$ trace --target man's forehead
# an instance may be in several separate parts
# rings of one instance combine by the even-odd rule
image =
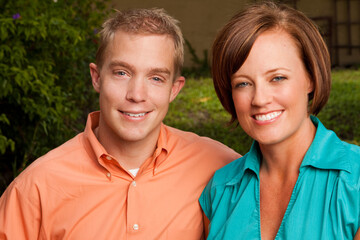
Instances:
[[[148,50],[161,55],[161,60],[159,63],[166,59],[171,62],[172,67],[169,69],[174,72],[175,56],[175,48],[174,44],[169,44],[165,43],[169,41],[173,42],[171,37],[165,34],[142,34],[129,32],[125,32],[119,29],[112,37],[107,46],[105,50],[104,59],[107,64],[112,66],[117,65],[121,62],[122,65],[127,64],[125,63],[132,64],[125,60],[134,52],[134,55],[138,55],[140,60],[147,52],[141,52],[139,51],[144,43],[146,41],[142,41],[142,38],[148,38],[151,43],[158,40],[162,41],[160,45],[156,44],[150,48],[145,48],[146,51]],[[165,68],[159,65],[154,68]],[[156,62],[150,63],[148,64],[157,64]],[[135,46],[138,41],[139,46]],[[134,60],[134,66],[136,63]]]

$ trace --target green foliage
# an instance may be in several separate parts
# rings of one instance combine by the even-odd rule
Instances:
[[[97,98],[91,86],[88,64],[93,61],[97,47],[96,28],[99,28],[105,16],[105,1],[94,0],[35,0],[31,1],[23,0],[0,0],[0,105],[1,109],[0,124],[0,171],[8,173],[11,168],[12,175],[4,174],[0,180],[5,184],[20,172],[26,165],[83,129],[86,115],[97,106]]]
[[[186,77],[196,78],[205,77],[210,77],[211,75],[211,69],[208,57],[208,51],[205,49],[203,52],[203,57],[201,58],[197,55],[195,50],[192,46],[189,41],[185,39],[185,45],[188,49],[190,55],[192,64],[191,67],[185,67],[183,70],[183,75]]]
[[[318,116],[323,122],[327,128],[334,130],[338,135],[341,138],[351,143],[360,145],[360,67],[356,70],[334,70],[332,73],[333,83],[330,98],[327,104]]]
[[[250,148],[252,141],[240,127],[231,126],[227,127],[227,123],[230,119],[230,116],[222,107],[217,97],[210,78],[201,78],[199,79],[188,79],[183,89],[175,100],[171,104],[165,123],[171,126],[215,139],[229,146],[238,152],[242,154],[246,153]],[[360,69],[356,70],[349,70],[333,71],[333,81],[332,92],[328,103],[318,116],[322,122],[327,128],[335,131],[339,137],[348,142],[360,145]]]

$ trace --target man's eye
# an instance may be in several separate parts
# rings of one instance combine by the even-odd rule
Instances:
[[[127,74],[123,71],[119,71],[115,73],[117,73],[117,75],[124,76]]]
[[[152,79],[155,81],[162,81],[162,79],[158,77],[153,77]]]

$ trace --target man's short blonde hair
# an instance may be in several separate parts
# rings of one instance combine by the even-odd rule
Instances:
[[[100,70],[104,62],[105,53],[107,47],[117,31],[121,31],[134,34],[144,34],[167,35],[173,39],[175,52],[174,57],[174,62],[175,76],[180,75],[184,59],[184,42],[182,33],[178,25],[179,21],[168,15],[164,9],[153,8],[151,9],[135,9],[124,11],[118,11],[111,17],[104,22],[102,26],[102,30],[100,32],[100,45],[96,54],[96,63]]]

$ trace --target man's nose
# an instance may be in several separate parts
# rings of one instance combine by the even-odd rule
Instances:
[[[129,80],[127,88],[127,92],[126,96],[127,100],[134,102],[140,102],[145,101],[147,97],[147,93],[146,80],[140,77],[133,77]]]

